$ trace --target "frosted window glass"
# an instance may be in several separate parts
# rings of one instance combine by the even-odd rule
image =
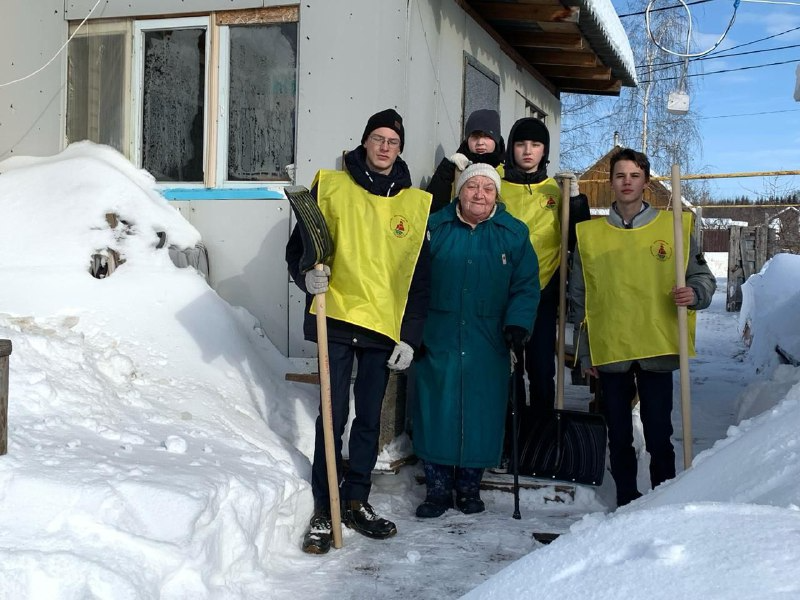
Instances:
[[[159,181],[202,182],[203,175],[204,111],[205,81],[205,29],[177,29],[145,32],[144,57],[142,151],[142,166]]]
[[[297,43],[297,23],[237,26],[230,28],[230,69],[228,179],[240,181],[287,180],[283,167],[294,162],[294,155]]]

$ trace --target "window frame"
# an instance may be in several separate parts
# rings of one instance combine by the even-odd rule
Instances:
[[[202,154],[203,168],[203,182],[156,181],[159,186],[165,188],[248,188],[291,183],[290,177],[284,173],[281,179],[266,181],[250,181],[228,180],[229,113],[231,60],[230,43],[230,28],[238,26],[296,24],[297,42],[299,46],[299,5],[211,12],[193,16],[157,17],[133,17],[125,19],[92,20],[77,32],[78,36],[86,37],[120,32],[124,36],[125,52],[124,63],[119,67],[124,69],[125,100],[121,109],[123,116],[121,147],[135,166],[142,168],[143,153],[144,95],[144,42],[146,33],[154,31],[196,29],[205,29],[205,53],[203,129],[204,133]],[[292,160],[296,162],[297,138],[296,110],[292,154]],[[299,78],[299,55],[295,54],[295,78]],[[66,126],[69,118],[65,106],[64,141],[68,143]],[[299,98],[299,86],[295,88],[295,110]],[[70,28],[73,32],[79,25],[71,22]]]
[[[205,134],[203,145],[203,182],[166,182],[158,181],[157,183],[165,187],[199,188],[206,187],[208,164],[208,116],[209,97],[212,92],[209,88],[209,69],[211,46],[209,27],[210,15],[202,17],[187,17],[144,20],[140,19],[134,20],[134,35],[132,47],[133,53],[131,73],[131,101],[132,129],[129,150],[130,159],[137,167],[142,168],[143,121],[144,101],[144,43],[145,33],[149,31],[192,29],[205,28],[205,50],[206,56],[204,78],[205,83],[204,96],[205,108],[203,112],[203,130]]]

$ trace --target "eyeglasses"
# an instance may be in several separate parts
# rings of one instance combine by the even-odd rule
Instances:
[[[389,147],[396,148],[400,146],[400,138],[387,138],[383,136],[375,135],[370,135],[368,139],[373,143],[381,147],[385,142]]]

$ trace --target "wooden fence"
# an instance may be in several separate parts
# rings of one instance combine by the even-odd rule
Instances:
[[[768,228],[765,224],[756,226],[731,226],[728,255],[728,275],[726,301],[726,309],[730,312],[740,311],[742,302],[741,286],[750,275],[758,273],[766,262],[774,253],[774,248],[770,249]]]

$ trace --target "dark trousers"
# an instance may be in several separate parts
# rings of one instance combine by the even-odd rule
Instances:
[[[484,469],[480,468],[459,467],[451,465],[445,465],[424,461],[424,469],[426,481],[426,500],[440,504],[452,505],[452,495],[454,488],[459,497],[474,498],[480,498],[480,484]]]
[[[332,414],[337,468],[337,481],[341,482],[341,501],[354,500],[368,501],[371,486],[371,474],[377,460],[382,402],[388,382],[389,371],[386,365],[391,352],[387,349],[362,348],[329,341],[329,360],[331,375],[331,392]],[[312,468],[312,491],[316,508],[329,507],[330,499],[328,488],[322,419],[321,414],[317,417],[314,457]],[[350,385],[354,358],[358,363],[353,392],[355,408],[355,417],[351,426],[349,444],[349,469],[342,480],[342,438],[349,415]]]
[[[637,488],[637,461],[633,445],[632,404],[638,390],[641,418],[646,448],[650,456],[650,472],[651,486],[655,487],[664,481],[675,477],[675,455],[671,440],[673,431],[671,418],[673,385],[671,372],[658,372],[641,370],[636,362],[631,369],[624,373],[600,372],[599,382],[602,395],[601,410],[607,422],[611,470],[617,489],[617,502],[620,506],[626,504],[640,495]]]
[[[534,428],[538,420],[549,417],[554,410],[556,388],[555,383],[555,362],[559,297],[559,277],[557,271],[542,291],[532,334],[525,347],[524,357],[517,356],[517,360],[523,360],[529,383],[529,397],[526,393],[524,380],[517,383],[518,413],[518,431],[522,432],[521,440],[527,439],[527,432]],[[511,407],[509,406],[506,419],[504,446],[504,455],[510,458],[512,447],[512,422]]]

